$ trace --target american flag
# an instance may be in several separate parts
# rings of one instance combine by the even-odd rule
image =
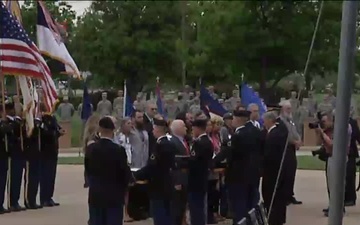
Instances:
[[[17,20],[11,14],[1,1],[0,4],[0,57],[0,70],[2,74],[29,76],[40,79],[43,92],[44,103],[48,110],[51,112],[57,100],[57,93],[54,82],[53,82],[50,70],[40,53],[37,47],[30,39],[26,32]]]

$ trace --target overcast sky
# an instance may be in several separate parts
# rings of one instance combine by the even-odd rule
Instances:
[[[72,4],[73,9],[76,11],[77,15],[78,16],[82,15],[86,8],[89,7],[92,1],[67,1],[71,6]],[[19,1],[20,5],[24,2],[23,1]]]
[[[92,1],[66,1],[71,5],[72,5],[74,10],[76,11],[77,15],[78,16],[82,15],[86,8],[90,6],[91,2]]]

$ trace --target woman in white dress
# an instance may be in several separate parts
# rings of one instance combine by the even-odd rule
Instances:
[[[132,146],[131,146],[129,137],[132,126],[131,118],[127,117],[126,117],[121,120],[119,129],[116,133],[114,138],[114,142],[124,147],[127,155],[128,163],[130,165],[131,165],[132,151]],[[125,199],[124,216],[124,222],[132,222],[133,220],[129,215],[127,210],[128,202],[128,194],[127,194]]]

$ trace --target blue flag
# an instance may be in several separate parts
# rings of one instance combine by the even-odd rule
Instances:
[[[126,81],[125,79],[124,86],[124,99],[123,103],[124,101],[123,112],[123,117],[130,117],[132,115],[134,110],[133,103],[131,99],[131,97],[128,92],[127,87]]]
[[[85,82],[84,81],[83,94],[82,110],[81,113],[81,119],[87,121],[87,120],[92,114],[92,109],[90,95],[89,95],[87,86]]]
[[[201,85],[200,94],[200,106],[202,111],[210,118],[215,115],[218,116],[223,117],[224,114],[227,113],[227,109],[226,111],[224,108],[217,100],[213,98],[205,87]]]
[[[267,111],[267,108],[263,101],[255,92],[250,86],[244,83],[241,86],[241,91],[240,95],[242,104],[246,106],[247,107],[248,105],[253,103],[258,105],[259,108],[260,120],[259,122],[262,122],[261,116]]]

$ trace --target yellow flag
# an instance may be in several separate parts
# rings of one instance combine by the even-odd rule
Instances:
[[[6,0],[5,5],[6,3],[6,6],[13,16],[15,16],[20,23],[21,25],[22,23],[22,19],[20,6],[18,1],[17,0],[13,1],[15,0]]]

